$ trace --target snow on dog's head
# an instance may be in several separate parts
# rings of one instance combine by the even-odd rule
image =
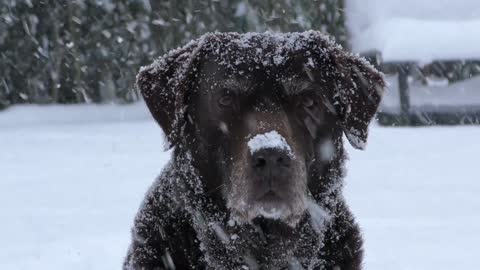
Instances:
[[[270,219],[277,219],[293,225],[297,223],[307,210],[307,198],[314,195],[317,200],[335,191],[335,177],[321,178],[326,173],[341,175],[339,164],[343,149],[342,134],[346,134],[349,141],[355,148],[363,148],[367,139],[368,125],[374,114],[379,103],[384,83],[381,74],[365,61],[344,51],[325,35],[315,31],[300,33],[209,33],[176,50],[170,52],[149,66],[142,68],[137,78],[137,83],[151,112],[163,129],[171,146],[176,146],[176,152],[190,151],[193,162],[202,176],[207,194],[222,198],[237,221],[250,222],[258,216]]]

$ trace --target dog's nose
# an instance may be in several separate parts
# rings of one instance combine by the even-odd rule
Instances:
[[[291,159],[287,152],[283,151],[279,149],[268,148],[266,149],[262,149],[255,152],[252,156],[252,164],[254,169],[259,170],[273,170],[290,167]]]

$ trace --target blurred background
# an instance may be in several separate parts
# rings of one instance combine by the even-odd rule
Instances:
[[[312,29],[328,33],[347,50],[364,56],[386,75],[388,86],[375,123],[371,127],[369,146],[365,152],[356,151],[346,144],[350,157],[345,195],[363,230],[365,241],[365,270],[480,269],[478,256],[480,237],[480,173],[478,169],[480,107],[480,1],[476,0],[210,0],[1,0],[0,5],[0,240],[0,269],[119,269],[130,240],[130,227],[144,193],[169,158],[170,152],[164,152],[161,131],[151,117],[133,84],[138,69],[165,53],[209,31],[300,31]]]
[[[474,77],[480,73],[478,37],[480,6],[476,0],[449,1],[445,0],[402,1],[306,0],[249,1],[245,0],[189,0],[167,1],[129,0],[34,1],[28,0],[4,0],[0,5],[0,109],[16,104],[129,103],[139,100],[139,94],[133,87],[135,75],[140,66],[204,33],[214,31],[299,31],[314,29],[328,33],[347,49],[363,55],[387,74],[391,91],[384,100],[379,117],[380,124],[391,125],[469,124],[478,123],[480,98],[478,87],[479,79]]]
[[[0,107],[20,103],[126,103],[139,100],[138,93],[132,88],[135,75],[140,66],[206,32],[219,31],[301,31],[307,29],[318,29],[333,34],[338,41],[345,44],[347,40],[344,13],[344,2],[332,0],[312,1],[293,1],[289,0],[269,1],[226,0],[222,1],[208,0],[151,1],[145,0],[122,0],[118,1],[106,0],[68,1],[48,0],[44,1],[16,0],[4,0],[0,6],[1,29],[0,27],[1,73]]]

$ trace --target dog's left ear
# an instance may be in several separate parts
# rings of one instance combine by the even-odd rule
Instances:
[[[310,79],[319,85],[320,91],[329,108],[335,113],[339,122],[343,129],[345,134],[351,145],[357,149],[364,149],[366,145],[368,134],[368,127],[377,110],[383,94],[385,85],[383,74],[377,70],[369,63],[364,59],[345,51],[339,47],[330,48],[326,45],[325,48],[318,53],[317,63],[306,64],[304,67]]]
[[[382,73],[377,70],[369,63],[364,59],[348,53],[344,53],[335,56],[334,64],[336,65],[337,72],[335,75],[335,81],[333,97],[334,105],[339,114],[342,127],[347,138],[352,146],[358,149],[364,149],[366,145],[368,134],[368,127],[378,108],[384,91],[385,83]]]

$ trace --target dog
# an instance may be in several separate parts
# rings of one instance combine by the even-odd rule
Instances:
[[[343,134],[354,148],[363,149],[366,144],[369,124],[377,110],[385,85],[383,75],[363,59],[345,51],[328,37],[316,30],[299,33],[208,33],[178,49],[172,50],[149,66],[142,67],[137,77],[137,84],[151,113],[165,133],[166,149],[173,148],[172,158],[147,193],[134,222],[132,240],[123,267],[127,269],[315,269],[356,270],[362,267],[362,239],[359,228],[345,202],[342,192],[346,155],[343,144]]]

